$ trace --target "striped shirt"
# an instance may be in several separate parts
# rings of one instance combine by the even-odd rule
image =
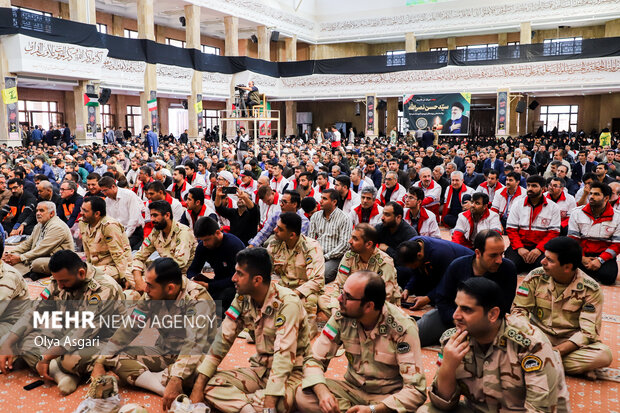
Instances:
[[[320,211],[312,215],[310,222],[310,228],[308,234],[309,237],[318,240],[324,251],[324,256],[326,261],[332,259],[341,258],[349,248],[348,242],[350,238],[352,230],[352,223],[349,217],[337,207],[331,214],[328,219],[325,218],[324,211]]]

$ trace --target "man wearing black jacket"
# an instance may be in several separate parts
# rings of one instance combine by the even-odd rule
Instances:
[[[23,180],[17,178],[9,179],[8,187],[11,191],[12,195],[8,202],[0,211],[0,219],[5,230],[10,236],[15,235],[30,235],[35,225],[36,219],[29,223],[29,216],[34,214],[36,199],[31,193],[24,191]]]
[[[224,197],[221,186],[216,189],[216,197],[214,203],[216,211],[219,215],[230,221],[230,233],[237,236],[246,246],[249,240],[253,238],[258,233],[258,226],[260,219],[260,211],[257,205],[251,199],[248,193],[238,188],[237,193],[238,199],[237,204],[237,208],[228,208],[222,200]]]
[[[194,234],[198,242],[194,258],[187,271],[187,277],[204,286],[215,301],[222,301],[222,308],[228,308],[235,297],[235,287],[231,277],[235,274],[236,257],[237,253],[245,248],[243,242],[233,234],[221,232],[217,222],[209,217],[202,217],[194,224]],[[201,274],[204,266],[208,261],[214,272],[214,278],[207,278]]]
[[[402,206],[395,202],[387,202],[383,210],[382,223],[375,226],[378,233],[378,248],[388,254],[396,264],[398,252],[397,249],[402,242],[407,241],[418,235],[417,231],[403,219],[404,211]]]

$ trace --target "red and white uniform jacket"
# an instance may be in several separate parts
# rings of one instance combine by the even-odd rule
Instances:
[[[287,188],[285,189],[292,190],[296,190],[298,186],[298,181],[295,176],[296,175],[292,175],[288,180],[289,184]]]
[[[563,191],[558,199],[559,200],[553,200],[551,196],[548,192],[544,193],[546,198],[555,202],[558,207],[559,207],[561,215],[561,225],[563,228],[568,226],[568,223],[571,212],[576,206],[576,201],[574,197],[565,191]]]
[[[186,181],[183,181],[180,192],[181,198],[182,199],[178,199],[184,207],[186,207],[186,203],[187,195],[192,187],[193,186]],[[177,185],[178,184],[174,183],[168,187],[167,190],[174,197],[177,190]]]
[[[598,219],[594,218],[589,204],[574,209],[569,219],[568,228],[568,236],[579,241],[582,247],[584,255],[597,255],[605,261],[615,259],[620,250],[620,213],[617,211],[608,203],[604,211]]]
[[[537,207],[533,208],[529,202],[526,194],[513,201],[508,218],[506,232],[509,238],[511,247],[515,250],[524,247],[529,249],[536,248],[544,252],[544,245],[550,240],[559,235],[561,223],[561,214],[557,205],[543,196],[542,201]]]
[[[141,181],[137,180],[136,186],[132,187],[132,191],[144,202],[145,202],[145,206],[148,201],[148,200],[146,196],[146,188],[152,181],[153,183],[153,179],[152,178],[149,182],[145,183]]]
[[[451,184],[447,189],[445,201],[442,213],[442,220],[448,214],[452,200],[452,198],[454,193],[454,189]],[[458,191],[459,202],[462,203],[462,199],[464,195],[468,194],[470,195],[474,193],[474,190],[463,183],[461,187]]]
[[[191,177],[187,177],[186,179],[191,186],[192,184],[192,187],[201,188],[206,188],[207,186],[206,182],[203,176],[195,172]]]
[[[261,200],[258,201],[260,212],[260,216],[259,227],[262,228],[269,219],[275,214],[280,212],[281,210],[279,197],[282,196],[278,192],[274,192],[274,197],[273,202],[270,206]]]
[[[361,201],[361,196],[356,193],[350,189],[349,190],[347,196],[343,205],[342,210],[345,214],[349,214],[353,209],[360,205]]]
[[[214,209],[210,209],[214,206],[207,203],[205,203],[202,207],[198,214],[196,214],[188,209],[189,210],[185,210],[181,223],[187,222],[187,224],[192,230],[195,224],[195,223],[199,218],[211,215],[216,213]]]
[[[489,188],[488,182],[486,181],[482,183],[477,187],[476,192],[480,192],[485,193],[489,196],[489,204],[492,204],[495,198],[495,195],[505,187],[500,182],[496,182],[496,184],[494,188]]]
[[[377,198],[379,201],[381,206],[385,206],[386,202],[396,202],[402,206],[404,206],[404,198],[407,192],[404,187],[397,183],[389,199],[386,199],[385,196],[387,189],[385,184],[382,185],[377,194]]]
[[[373,226],[381,223],[381,219],[383,211],[383,207],[381,207],[376,201],[371,208],[370,219],[368,223]],[[362,222],[362,206],[358,205],[349,212],[349,215],[351,219],[353,224],[353,228],[358,224]]]
[[[292,186],[289,181],[281,175],[279,179],[277,181],[275,177],[270,180],[270,187],[271,187],[273,191],[280,193],[287,189],[290,189]]]
[[[333,188],[333,184],[332,184],[328,181],[325,187],[326,188],[321,189],[319,185],[317,185],[313,188],[314,196],[317,202],[320,202],[321,198],[321,194],[322,190]]]
[[[424,192],[425,197],[422,203],[422,206],[428,209],[431,209],[435,214],[437,209],[438,211],[442,191],[441,187],[438,183],[433,180],[432,179],[430,184],[427,188],[422,185],[422,181],[418,181],[413,185],[420,187]]]
[[[417,226],[415,228],[420,236],[428,236],[437,238],[441,238],[441,235],[436,216],[433,212],[424,208],[420,208],[418,221],[417,222]],[[408,223],[413,226],[415,218],[409,208],[405,208],[404,213],[404,220]]]
[[[511,206],[508,204],[508,188],[504,187],[500,192],[496,193],[492,205],[491,210],[497,213],[502,217],[505,212],[509,213],[511,209],[506,210]],[[517,186],[517,190],[511,200],[510,204],[511,204],[519,197],[525,193],[521,186]]]
[[[475,226],[471,211],[466,211],[459,214],[456,225],[452,234],[452,242],[454,242],[469,248],[473,248],[473,239],[477,233],[483,230],[495,230],[501,234],[503,231],[499,216],[496,212],[487,209],[478,223]]]
[[[252,180],[250,184],[246,185],[242,183],[238,186],[242,191],[247,193],[252,201],[255,202],[257,190],[258,190],[258,183],[256,180]]]

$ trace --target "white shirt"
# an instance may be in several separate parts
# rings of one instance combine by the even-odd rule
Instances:
[[[133,191],[123,188],[118,188],[117,192],[116,199],[105,197],[107,215],[118,220],[125,228],[125,231],[128,237],[133,234],[137,227],[142,227],[144,224],[144,219],[142,213],[144,208],[143,203]]]

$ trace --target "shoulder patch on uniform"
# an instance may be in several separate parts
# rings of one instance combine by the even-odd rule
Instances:
[[[306,256],[306,265],[310,264],[312,261],[312,257],[308,256],[307,258]]]
[[[336,311],[335,315],[334,313],[334,318],[338,320],[343,318],[343,317],[340,311]]]
[[[93,297],[92,295],[88,301],[88,305],[98,305],[101,300],[100,296],[98,294],[94,294]]]
[[[40,297],[44,300],[50,299],[49,298],[51,294],[51,293],[49,289],[50,288],[46,288],[40,293]]]
[[[583,282],[585,286],[595,291],[599,290],[600,287],[599,284],[592,280],[587,278],[584,278]]]
[[[345,253],[345,258],[349,259],[354,257],[355,253],[351,251],[347,251],[349,252]]]
[[[440,342],[444,342],[443,341],[448,339],[457,332],[457,330],[456,328],[452,328],[445,331],[440,338]]]
[[[276,319],[275,323],[275,327],[278,328],[282,326],[283,326],[286,321],[286,317],[285,316],[281,314]]]
[[[188,309],[187,308],[186,315],[190,317],[195,315],[196,313],[195,307],[194,309],[193,307]]]
[[[271,316],[273,314],[274,310],[272,306],[268,306],[265,310],[265,314],[268,316]]]
[[[527,355],[529,356],[524,357],[521,363],[522,368],[526,372],[530,372],[537,371],[541,370],[543,366],[543,362],[542,361],[539,357],[531,355]]]
[[[595,306],[593,304],[589,303],[583,306],[582,310],[586,312],[595,312]]]
[[[236,321],[238,318],[240,314],[240,311],[234,307],[232,306],[230,306],[228,310],[225,313],[225,315],[229,317],[232,321]]]
[[[351,268],[346,266],[343,264],[342,263],[339,267],[339,268],[338,272],[343,274],[347,276],[350,274],[351,270]]]
[[[322,335],[323,334],[330,340],[335,340],[333,339],[337,336],[338,332],[335,328],[328,323],[327,323],[322,331]]]
[[[88,284],[88,288],[92,290],[97,290],[100,286],[95,280],[91,280]]]
[[[409,352],[410,350],[410,346],[409,344],[405,342],[402,342],[397,344],[397,351],[399,354],[403,354]]]
[[[529,296],[529,289],[523,285],[520,285],[517,290],[516,294],[520,296],[524,296],[525,297]]]
[[[379,327],[379,333],[382,335],[386,335],[387,333],[387,326],[385,324],[381,324]]]

